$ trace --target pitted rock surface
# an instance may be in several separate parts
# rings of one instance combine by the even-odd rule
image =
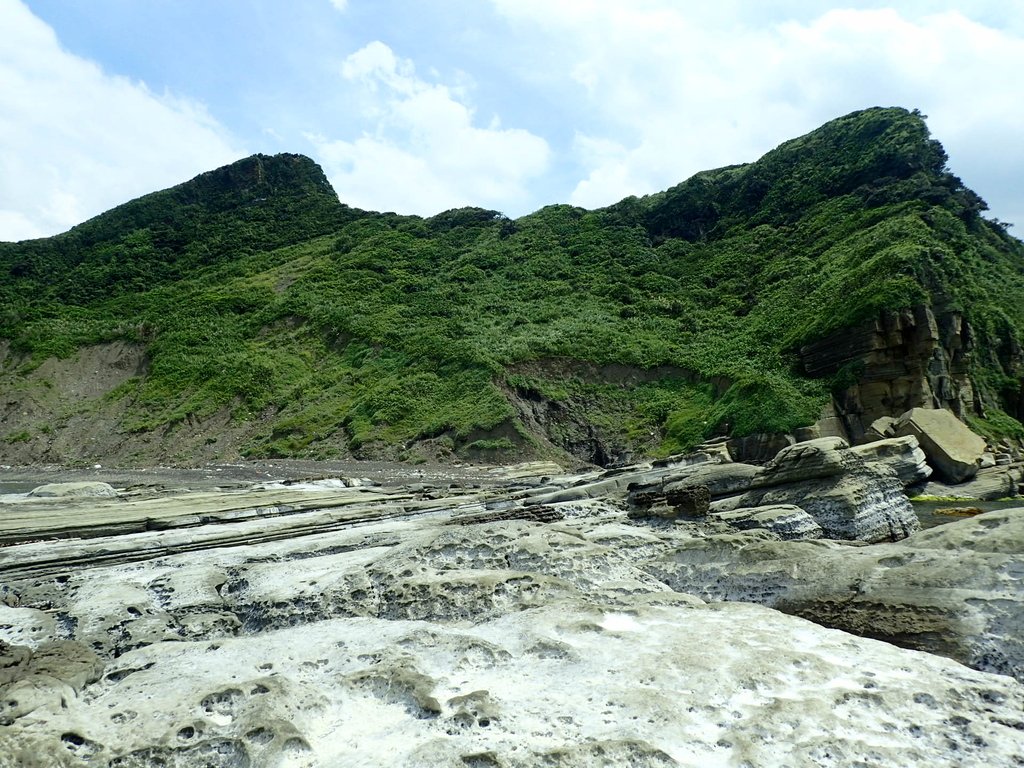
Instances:
[[[73,766],[414,766],[771,765],[1012,765],[1024,762],[1024,686],[1010,677],[972,669],[953,660],[820,626],[771,606],[864,633],[903,627],[907,642],[993,670],[1016,671],[1020,566],[1014,517],[997,524],[980,517],[896,545],[860,546],[815,540],[782,541],[813,524],[798,507],[765,508],[695,519],[630,521],[627,487],[634,482],[663,489],[693,467],[645,467],[584,478],[551,478],[546,488],[515,483],[483,489],[271,488],[215,496],[208,493],[84,508],[74,501],[77,530],[54,507],[35,500],[10,519],[19,537],[35,524],[87,536],[0,546],[0,578],[6,589],[0,611],[0,767]],[[553,503],[550,495],[578,488],[587,492]],[[919,608],[907,610],[917,584]]]
[[[1024,508],[992,512],[921,532],[899,543],[859,546],[827,541],[777,541],[765,531],[713,535],[703,540],[684,541],[673,550],[650,559],[644,569],[673,588],[705,599],[755,602],[808,618],[825,625],[954,658],[974,667],[1024,679]]]

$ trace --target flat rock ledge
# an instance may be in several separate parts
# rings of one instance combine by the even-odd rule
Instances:
[[[117,497],[117,491],[110,484],[103,482],[66,482],[45,484],[37,487],[29,493],[29,497],[42,498],[106,498]]]
[[[898,471],[834,442],[793,451],[765,469],[721,462],[721,456],[570,476],[544,465],[503,472],[487,487],[441,487],[422,480],[398,488],[334,481],[136,498],[31,498],[4,505],[0,527],[0,767],[101,766],[108,768],[383,766],[677,766],[1024,765],[1024,609],[1024,509],[990,513],[907,536],[906,508],[879,501],[903,486]],[[900,519],[899,542],[830,541],[802,485],[845,480],[859,484],[874,506],[850,492],[841,520]],[[742,506],[738,500],[786,488],[804,503]]]

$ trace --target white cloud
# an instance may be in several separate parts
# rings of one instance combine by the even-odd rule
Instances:
[[[529,198],[527,183],[546,171],[551,153],[545,140],[522,129],[502,128],[496,116],[484,127],[477,126],[474,111],[460,88],[426,81],[417,75],[413,62],[400,58],[385,44],[376,40],[350,55],[341,66],[342,77],[355,87],[366,132],[355,140],[335,139],[319,135],[308,136],[341,200],[356,207],[430,215],[455,206],[478,205],[504,209],[521,206]]]
[[[935,3],[911,4],[918,12],[892,10],[881,3],[857,3],[861,9],[829,10],[830,4],[765,4],[753,19],[750,5],[730,2],[681,4],[667,0],[635,0],[629,3],[606,0],[492,0],[518,33],[537,36],[538,69],[569,74],[574,94],[590,111],[572,146],[584,172],[572,195],[572,202],[589,206],[608,204],[625,196],[661,190],[702,169],[753,160],[774,146],[849,111],[877,105],[919,108],[928,115],[933,134],[947,146],[953,169],[992,204],[994,214],[1024,226],[1024,188],[1016,181],[1024,172],[1024,145],[1016,138],[1024,121],[1024,101],[1014,98],[1020,73],[1024,71],[1023,13],[1006,10],[998,29],[965,16],[972,8],[993,17],[1000,12],[990,3],[960,4],[965,10],[934,13]]]
[[[240,156],[223,128],[197,103],[151,93],[144,84],[105,74],[96,64],[63,51],[52,29],[33,15],[20,0],[5,0],[0,6],[0,240],[14,240],[55,234],[128,199],[180,182],[200,172],[222,165]]]

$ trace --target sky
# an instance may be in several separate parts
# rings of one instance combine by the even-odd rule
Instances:
[[[779,144],[851,111],[878,105],[918,108],[950,156],[950,168],[990,204],[989,216],[1024,227],[1024,105],[1018,80],[1024,72],[1024,1],[964,0],[821,2],[815,0],[151,0],[0,0],[0,241],[53,235],[125,201],[258,152],[306,154],[320,163],[343,203],[366,209],[425,215],[471,204],[516,217],[556,202],[593,208],[668,188],[701,170],[754,160]]]

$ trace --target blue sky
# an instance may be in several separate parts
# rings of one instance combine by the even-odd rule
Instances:
[[[558,201],[593,207],[666,188],[705,168],[753,160],[774,146],[849,111],[875,105],[919,107],[951,156],[951,168],[990,203],[992,216],[1024,226],[1024,143],[1019,140],[1024,113],[1017,80],[1024,71],[1024,3],[983,0],[838,3],[786,0],[450,0],[441,2],[377,0],[0,0],[0,240],[52,235],[115,205],[255,152],[300,152],[320,162],[342,200],[358,207],[428,215],[460,205],[481,205],[517,216]]]

